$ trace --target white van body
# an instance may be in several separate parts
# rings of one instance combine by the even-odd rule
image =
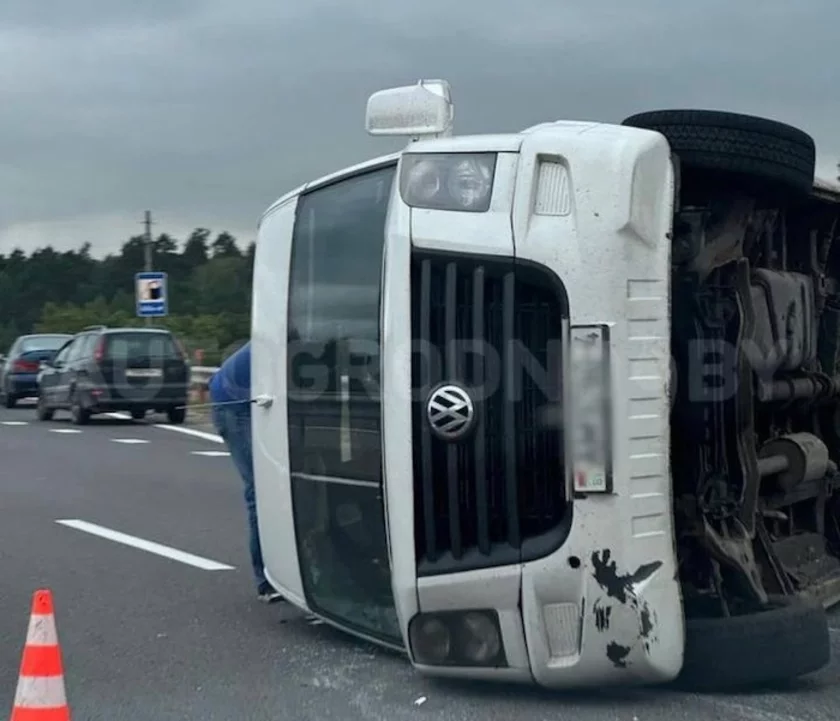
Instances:
[[[418,670],[438,675],[516,681],[554,687],[663,682],[678,676],[684,653],[683,607],[677,575],[669,461],[670,262],[675,172],[668,143],[658,132],[591,122],[552,122],[516,134],[434,138],[412,143],[401,153],[364,163],[298,188],[270,206],[261,220],[256,248],[253,299],[253,394],[273,399],[253,408],[254,457],[260,532],[267,576],[292,603],[357,636],[405,651]],[[553,459],[538,470],[510,461],[499,471],[497,505],[470,496],[470,505],[493,519],[481,521],[468,534],[506,534],[515,542],[468,544],[450,515],[448,545],[431,560],[419,545],[423,525],[459,496],[418,509],[418,445],[429,433],[412,409],[412,317],[424,288],[438,261],[446,279],[464,267],[481,279],[500,263],[500,288],[526,288],[532,275],[559,322],[550,331],[560,342],[561,376],[558,427],[569,429],[551,450],[538,450],[533,429],[544,409],[499,412],[499,434],[473,437],[518,443],[514,452]],[[394,175],[382,209],[384,243],[365,257],[364,232],[345,239],[358,245],[364,268],[375,268],[378,288],[349,276],[334,301],[290,288],[301,277],[339,278],[341,268],[324,269],[331,253],[311,239],[326,238],[335,220],[318,221],[317,197],[380,171]],[[403,200],[400,181],[403,166],[421,154],[494,154],[492,192],[486,213],[410,207]],[[383,352],[347,351],[376,361],[366,417],[351,388],[353,369],[309,394],[290,388],[290,333],[308,343],[327,342],[312,315],[336,313],[334,336],[355,337],[346,316],[362,307],[359,336]],[[312,560],[350,558],[354,538],[365,549],[386,548],[393,618],[386,604],[360,621],[354,604],[314,589],[347,566]],[[431,619],[415,633],[441,634],[438,616],[473,633],[457,663],[424,664],[409,625]],[[586,455],[580,420],[592,391],[586,378],[593,356],[606,375],[595,395],[605,403],[601,432],[608,441],[602,458]],[[481,663],[481,633],[493,633],[472,611],[490,611],[502,646],[489,665]],[[473,454],[428,477],[438,490],[475,470]],[[344,586],[379,584],[380,575],[367,569],[350,575]],[[528,482],[534,489],[520,505],[503,489]],[[335,255],[349,268],[339,234],[331,235]],[[537,519],[539,507],[561,504],[549,521]],[[520,312],[502,307],[515,296],[496,295],[499,314]],[[341,541],[332,540],[327,527],[341,528]],[[309,271],[294,264],[306,255]],[[528,539],[530,523],[539,539]]]

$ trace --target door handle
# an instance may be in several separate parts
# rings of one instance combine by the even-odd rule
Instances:
[[[263,408],[269,408],[273,403],[273,397],[266,395],[259,395],[254,398],[253,401],[258,407]]]

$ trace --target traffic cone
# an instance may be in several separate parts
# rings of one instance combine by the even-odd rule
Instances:
[[[52,595],[49,590],[37,590],[33,598],[31,614],[12,713],[11,721],[70,721],[70,714],[66,699],[62,660],[57,634]]]

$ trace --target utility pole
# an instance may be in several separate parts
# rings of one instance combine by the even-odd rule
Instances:
[[[144,225],[145,229],[144,238],[144,269],[147,273],[153,270],[152,253],[152,239],[151,228],[152,226],[151,211],[147,210],[145,213]],[[145,323],[147,326],[151,326],[152,317],[145,317]]]

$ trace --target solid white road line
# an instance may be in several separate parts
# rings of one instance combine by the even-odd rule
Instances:
[[[226,451],[191,451],[191,454],[196,455],[210,457],[225,457],[230,456],[230,453]]]
[[[125,444],[145,444],[151,442],[145,439],[131,438],[112,438],[111,441],[113,442]]]
[[[57,429],[50,429],[50,432],[64,434],[79,434],[83,432],[77,429],[67,428],[59,428]]]
[[[157,428],[177,432],[199,438],[216,443],[223,444],[224,440],[219,435],[187,427],[178,426],[163,424],[151,424]],[[131,420],[131,416],[123,413],[116,412],[106,414],[110,417],[121,420]]]
[[[79,530],[109,540],[183,563],[206,571],[234,570],[234,567],[195,555],[167,546],[146,540],[78,519],[65,519],[54,521],[58,524]]]
[[[163,424],[154,424],[154,427],[180,433],[216,443],[223,444],[224,440],[218,435],[186,427]]]
[[[0,421],[0,424],[8,426],[25,426],[29,424],[28,422],[24,421]]]

